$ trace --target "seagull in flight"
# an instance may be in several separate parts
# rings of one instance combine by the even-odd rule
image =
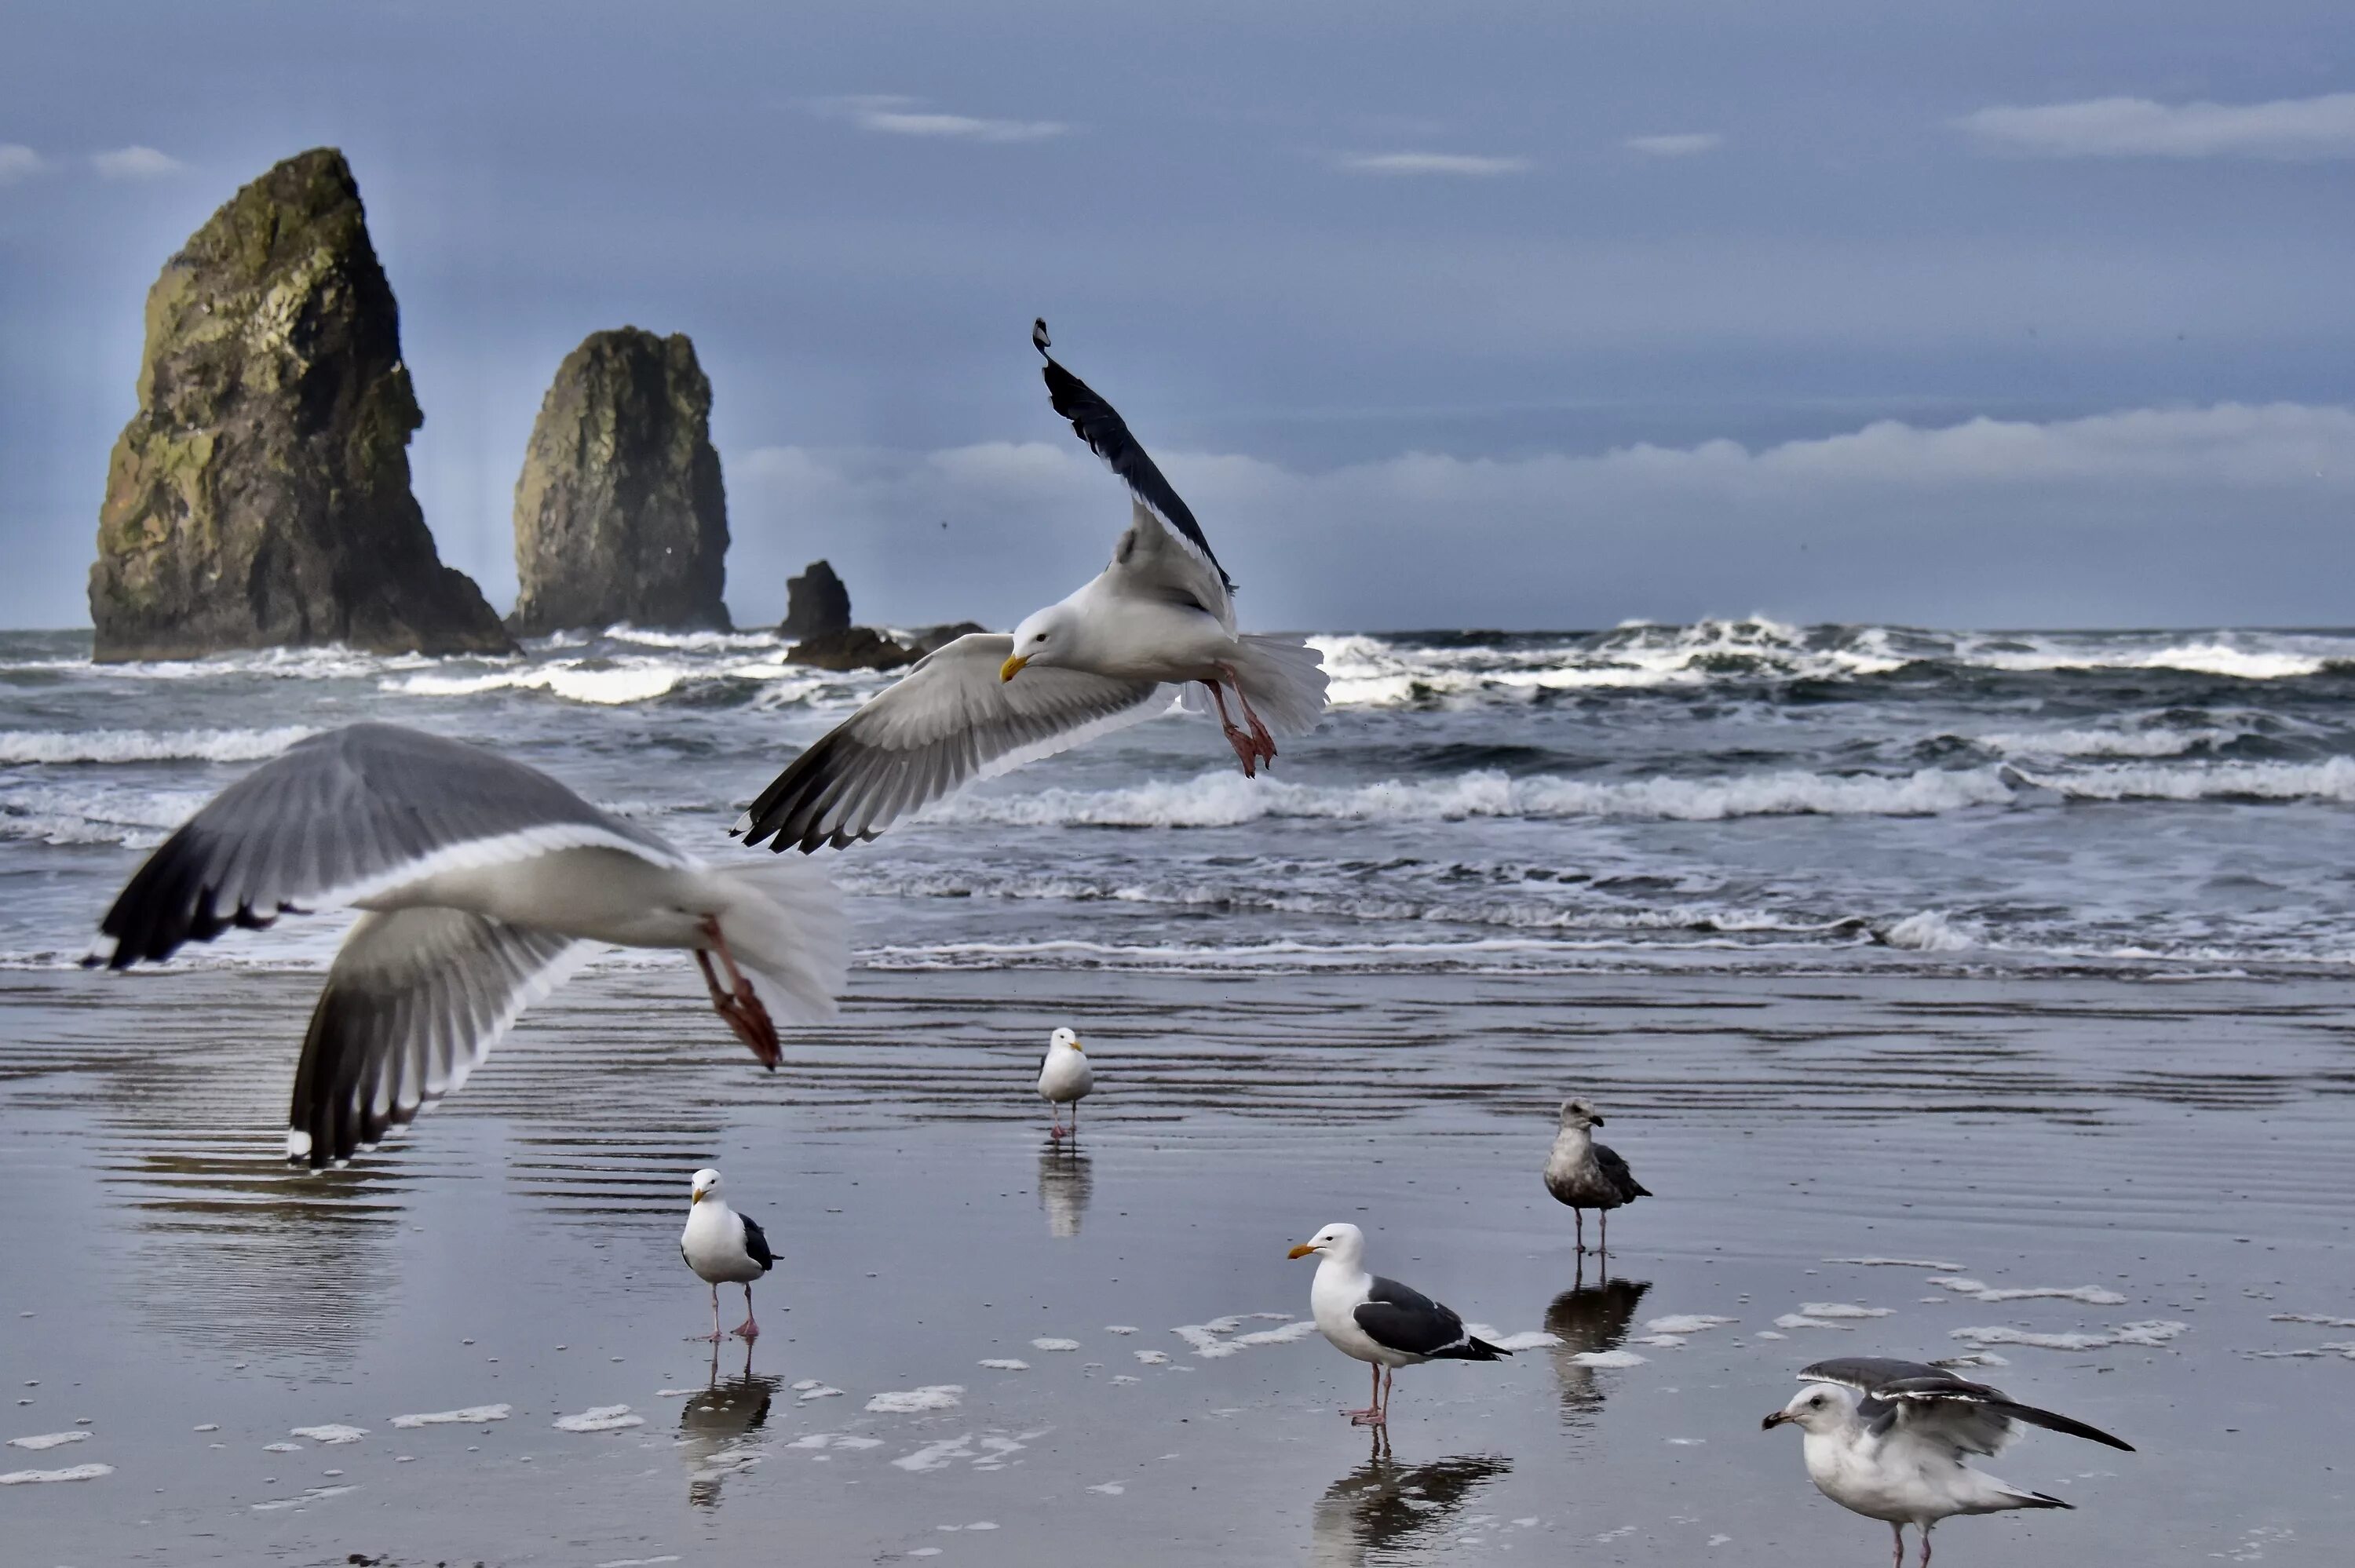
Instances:
[[[1316,1255],[1320,1259],[1311,1287],[1312,1316],[1320,1333],[1342,1353],[1371,1364],[1373,1402],[1367,1409],[1347,1412],[1355,1425],[1385,1425],[1389,1408],[1388,1386],[1397,1368],[1443,1359],[1491,1361],[1513,1353],[1468,1334],[1458,1314],[1396,1280],[1370,1275],[1364,1266],[1364,1234],[1354,1224],[1337,1223],[1327,1225],[1287,1255],[1292,1260]]]
[[[333,960],[304,1041],[290,1106],[287,1160],[315,1168],[346,1160],[462,1085],[522,1012],[585,961],[597,943],[693,952],[718,1014],[766,1067],[782,1059],[774,1012],[800,1021],[830,1013],[849,959],[836,891],[813,867],[766,863],[711,868],[644,827],[600,810],[547,774],[471,745],[393,725],[366,723],[311,736],[221,791],[149,856],[118,896],[99,927],[114,948],[84,962],[122,970],[237,927],[268,927],[282,915],[345,906],[361,910]]]
[[[2071,1509],[2074,1505],[2046,1494],[2024,1490],[1966,1466],[1966,1455],[1996,1455],[2018,1436],[2021,1424],[2035,1425],[2131,1452],[2131,1444],[2072,1418],[2014,1402],[1995,1387],[1963,1380],[1934,1366],[1889,1358],[1840,1358],[1815,1363],[1798,1374],[1806,1385],[1785,1407],[1764,1419],[1765,1430],[1788,1423],[1803,1430],[1805,1460],[1811,1478],[1823,1494],[1849,1510],[1891,1523],[1894,1538],[1893,1568],[1904,1568],[1904,1525],[1911,1523],[1921,1532],[1920,1565],[1931,1563],[1931,1527],[1947,1517],[2021,1509]]]
[[[1298,638],[1238,631],[1231,581],[1192,513],[1109,403],[1053,358],[1044,319],[1032,331],[1052,408],[1130,489],[1132,517],[1105,570],[1063,599],[1028,615],[1012,633],[970,633],[934,652],[794,760],[759,796],[734,829],[750,843],[814,850],[873,839],[897,821],[976,779],[994,776],[1166,710],[1174,685],[1190,706],[1209,701],[1246,778],[1277,757],[1275,736],[1308,733],[1325,711],[1327,683],[1321,653]]]

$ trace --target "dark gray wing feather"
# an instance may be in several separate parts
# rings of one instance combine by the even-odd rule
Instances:
[[[313,1013],[299,1060],[289,1114],[288,1159],[315,1168],[344,1160],[413,1119],[422,1106],[456,1090],[526,1007],[553,988],[589,950],[569,938],[455,909],[420,908],[363,915],[344,941]]]
[[[1605,1178],[1616,1189],[1623,1202],[1631,1202],[1637,1198],[1654,1195],[1635,1179],[1625,1160],[1615,1151],[1598,1143],[1593,1148],[1596,1160]]]
[[[1450,1308],[1394,1280],[1376,1276],[1372,1280],[1368,1300],[1356,1308],[1352,1315],[1359,1327],[1380,1346],[1405,1353],[1438,1359],[1490,1360],[1511,1354],[1465,1333],[1461,1318]]]
[[[1103,397],[1052,357],[1036,332],[1033,337],[1045,362],[1041,371],[1055,411],[1070,421],[1078,437],[1125,482],[1137,501],[1154,513],[1218,574],[1222,586],[1231,595],[1236,588],[1219,563],[1192,512],[1132,434],[1118,412]]]
[[[745,1250],[754,1262],[758,1263],[764,1273],[773,1267],[776,1259],[760,1225],[750,1217],[740,1213],[739,1217],[743,1226]]]
[[[773,837],[773,849],[841,847],[874,838],[896,821],[977,778],[991,776],[1149,715],[1162,686],[1034,664],[1009,683],[998,672],[1013,647],[1009,635],[974,632],[933,652],[795,758],[761,794],[735,827],[751,845]]]
[[[1925,1364],[1882,1358],[1838,1358],[1817,1363],[1801,1372],[1801,1381],[1833,1383],[1856,1389],[1865,1395],[1858,1413],[1877,1436],[1902,1422],[1934,1427],[1938,1435],[1974,1453],[1993,1454],[2012,1435],[2011,1423],[2024,1423],[2131,1452],[2133,1446],[2095,1427],[2052,1412],[2018,1403],[1992,1386],[1964,1380]]]
[[[165,959],[187,940],[210,940],[230,927],[265,927],[282,913],[349,899],[437,856],[462,855],[466,845],[522,834],[550,848],[602,842],[672,865],[682,858],[657,836],[602,812],[547,774],[457,741],[387,724],[361,724],[308,737],[221,792],[154,852],[131,879],[101,921],[101,932],[116,939],[110,968]]]

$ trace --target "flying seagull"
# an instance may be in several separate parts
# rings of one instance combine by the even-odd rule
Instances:
[[[1570,1098],[1561,1105],[1559,1130],[1542,1174],[1546,1187],[1554,1199],[1573,1209],[1577,1253],[1583,1255],[1582,1219],[1585,1209],[1598,1210],[1601,1233],[1600,1252],[1607,1253],[1607,1214],[1610,1210],[1652,1193],[1635,1180],[1626,1161],[1615,1151],[1591,1139],[1590,1128],[1604,1125],[1605,1119],[1593,1105],[1582,1098]]]
[[[710,1286],[713,1328],[709,1335],[690,1337],[717,1344],[721,1339],[717,1289],[720,1283],[740,1283],[744,1288],[747,1319],[731,1332],[750,1341],[760,1333],[752,1310],[751,1286],[774,1266],[776,1260],[758,1223],[734,1211],[722,1195],[722,1177],[717,1170],[707,1168],[693,1173],[689,1213],[680,1239],[681,1255],[691,1270]]]
[[[774,1013],[803,1020],[830,1012],[848,963],[837,897],[824,875],[770,863],[711,869],[645,828],[599,810],[549,776],[470,745],[394,726],[365,723],[308,737],[221,792],[161,845],[132,877],[100,925],[113,951],[84,960],[122,970],[236,927],[267,927],[282,914],[349,906],[364,911],[340,945],[309,1023],[293,1084],[286,1157],[314,1168],[344,1160],[413,1119],[422,1105],[456,1091],[527,1006],[546,995],[590,955],[589,943],[693,950],[716,1011],[765,1066],[781,1060]]]
[[[1966,1466],[1966,1455],[1996,1455],[2028,1424],[2129,1451],[2132,1446],[2103,1431],[2059,1414],[2013,1402],[1997,1388],[1959,1379],[1932,1365],[1880,1358],[1844,1358],[1815,1363],[1798,1374],[1806,1385],[1783,1409],[1764,1418],[1764,1429],[1789,1422],[1803,1429],[1805,1459],[1811,1479],[1823,1494],[1852,1511],[1892,1525],[1895,1568],[1904,1568],[1903,1526],[1913,1523],[1921,1532],[1921,1565],[1931,1563],[1930,1530],[1948,1516],[2023,1509],[2068,1509],[2074,1505],[2044,1494],[2020,1489]]]
[[[1092,1091],[1092,1072],[1077,1034],[1068,1027],[1059,1027],[1052,1032],[1037,1084],[1037,1093],[1050,1104],[1050,1139],[1063,1137],[1060,1108],[1068,1104],[1071,1108],[1071,1134],[1076,1138],[1078,1101]]]
[[[1354,1224],[1340,1223],[1327,1225],[1308,1241],[1291,1249],[1289,1258],[1321,1255],[1311,1288],[1312,1316],[1322,1336],[1345,1354],[1371,1364],[1374,1403],[1366,1409],[1348,1412],[1354,1425],[1385,1425],[1389,1412],[1388,1386],[1397,1368],[1443,1359],[1490,1361],[1512,1353],[1467,1334],[1458,1314],[1410,1287],[1365,1271],[1363,1233]]]
[[[1030,614],[1012,634],[971,633],[938,650],[794,759],[761,794],[735,827],[749,843],[815,850],[874,838],[898,820],[977,778],[991,777],[1167,709],[1170,685],[1205,689],[1246,777],[1277,755],[1273,734],[1306,734],[1323,715],[1327,681],[1319,652],[1297,638],[1237,632],[1231,584],[1192,514],[1109,404],[1052,358],[1043,319],[1032,333],[1054,408],[1132,490],[1132,520],[1103,572],[1061,601]],[[1226,705],[1231,692],[1244,717],[1238,725]]]

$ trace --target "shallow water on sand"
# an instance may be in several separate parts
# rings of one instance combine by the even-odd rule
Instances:
[[[1998,1342],[1989,1382],[2126,1436],[2131,1456],[2039,1433],[1987,1467],[2082,1510],[1953,1521],[1937,1534],[1940,1563],[2338,1562],[2355,1522],[2355,1329],[2284,1318],[2355,1319],[2355,1036],[2333,988],[2229,980],[1842,978],[865,974],[845,1015],[762,1075],[712,1022],[687,968],[596,970],[532,1014],[458,1097],[347,1171],[302,1177],[276,1160],[294,1051],[315,976],[232,971],[0,976],[0,1361],[11,1439],[86,1433],[46,1448],[0,1447],[0,1473],[111,1466],[92,1479],[0,1489],[11,1563],[1516,1563],[1886,1562],[1886,1531],[1815,1496],[1790,1434],[1757,1430],[1804,1362],[1829,1354],[1957,1355],[1965,1328],[2129,1340],[2073,1350]],[[1500,1365],[1440,1364],[1401,1373],[1387,1457],[1335,1412],[1366,1393],[1358,1365],[1283,1327],[1305,1315],[1310,1267],[1284,1249],[1335,1218],[1369,1229],[1371,1262],[1502,1332],[1561,1335]],[[716,1162],[783,1259],[754,1298],[766,1331],[752,1350],[687,1345],[709,1308],[675,1251],[688,1171]],[[1608,1139],[1659,1195],[1620,1213],[1607,1282],[1537,1182],[1557,1097],[1575,1088],[1605,1107]],[[1047,1029],[1076,1024],[1099,1071],[1076,1151],[1050,1147],[1028,1085]],[[1933,1277],[2124,1298],[1985,1300]],[[1774,1327],[1809,1305],[1886,1311],[1804,1326]],[[1663,1343],[1657,1319],[1732,1318]],[[397,1426],[392,1417],[473,1409],[473,1420]]]

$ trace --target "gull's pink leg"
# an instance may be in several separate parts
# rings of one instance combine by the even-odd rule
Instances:
[[[1891,1522],[1894,1542],[1893,1568],[1905,1568],[1905,1549],[1902,1524]]]
[[[1584,1247],[1582,1236],[1582,1209],[1573,1207],[1573,1211],[1576,1244],[1576,1253],[1582,1257],[1587,1249]]]
[[[1370,1405],[1363,1410],[1344,1411],[1352,1418],[1352,1425],[1377,1425],[1380,1413],[1380,1389],[1381,1369],[1378,1363],[1371,1366],[1372,1385],[1369,1396]]]
[[[1920,1526],[1921,1544],[1920,1568],[1928,1568],[1931,1560],[1932,1551],[1930,1529],[1928,1525]]]
[[[1220,666],[1228,683],[1233,686],[1253,741],[1263,760],[1273,762],[1278,756],[1273,736],[1250,705],[1247,694],[1231,666]]]
[[[1599,1210],[1599,1221],[1600,1234],[1598,1252],[1607,1256],[1607,1238],[1608,1209]]]
[[[1247,778],[1255,777],[1258,750],[1255,737],[1233,723],[1225,705],[1223,689],[1217,681],[1204,681],[1213,696],[1225,736],[1237,757]]]
[[[750,1282],[743,1285],[747,1311],[747,1317],[745,1322],[733,1330],[734,1334],[749,1341],[758,1337],[760,1331],[754,1318]],[[716,1313],[716,1286],[714,1289],[715,1309]]]
[[[764,1066],[773,1069],[782,1060],[781,1044],[773,1020],[736,963],[716,917],[706,916],[701,927],[709,943],[709,949],[697,948],[697,958],[716,1011]],[[713,971],[710,959],[715,953],[726,971],[730,985],[724,991]]]
[[[713,1330],[707,1336],[688,1336],[689,1342],[709,1342],[716,1345],[724,1338],[720,1329],[719,1309],[717,1304],[717,1284],[710,1285]]]

